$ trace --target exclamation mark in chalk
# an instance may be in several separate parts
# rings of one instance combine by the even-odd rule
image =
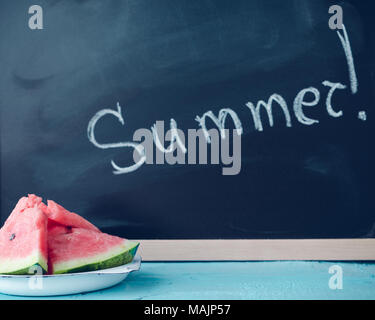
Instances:
[[[345,54],[347,62],[349,73],[350,85],[351,91],[353,95],[357,93],[358,91],[358,81],[355,68],[350,42],[346,29],[345,25],[343,23],[342,33],[344,34],[341,34],[340,29],[336,31],[343,47]],[[358,119],[364,121],[368,120],[367,119],[367,115],[365,111],[360,111],[358,114]]]

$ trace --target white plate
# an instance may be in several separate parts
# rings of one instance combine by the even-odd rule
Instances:
[[[0,275],[0,292],[5,294],[27,296],[53,296],[60,295],[75,294],[107,288],[115,285],[122,281],[128,276],[130,272],[139,270],[141,263],[141,257],[136,254],[132,262],[118,267],[89,272],[75,273],[56,275]]]

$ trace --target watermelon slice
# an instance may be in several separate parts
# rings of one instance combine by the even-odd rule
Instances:
[[[34,273],[33,265],[38,265],[42,268],[44,273],[48,270],[47,265],[47,217],[38,206],[41,202],[41,198],[34,195],[28,195],[30,196],[21,198],[1,229],[0,230],[0,274],[23,274]]]
[[[40,207],[48,217],[48,219],[58,223],[65,226],[80,228],[87,229],[99,232],[101,231],[98,228],[82,217],[75,213],[69,211],[63,207],[52,200],[48,200],[46,206],[43,202],[39,204]]]
[[[132,261],[138,248],[139,244],[122,238],[103,233],[95,226],[77,214],[69,211],[53,201],[49,200],[46,206],[40,197],[31,194],[20,199],[0,231],[0,274],[24,274],[33,273],[33,265],[39,265],[44,272],[56,274],[72,272],[83,272],[109,268],[121,265]]]
[[[91,271],[119,266],[132,261],[140,243],[130,241],[116,236],[112,236],[108,234],[86,229],[80,228],[63,229],[58,226],[54,226],[54,231],[48,236],[48,251],[50,268],[50,272],[54,274]]]

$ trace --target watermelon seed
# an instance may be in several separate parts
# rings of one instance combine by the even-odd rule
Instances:
[[[16,236],[14,233],[10,236],[10,241],[12,241]]]

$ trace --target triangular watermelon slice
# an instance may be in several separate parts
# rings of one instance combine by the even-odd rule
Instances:
[[[75,213],[69,211],[63,207],[52,200],[48,200],[46,206],[44,203],[40,203],[40,207],[48,217],[48,219],[65,226],[80,228],[87,229],[99,232],[101,231],[98,228],[82,217]]]
[[[28,195],[30,196],[21,198],[1,229],[0,230],[0,274],[23,274],[34,273],[35,269],[30,267],[38,264],[43,270],[43,272],[47,272],[47,217],[38,206],[41,202],[41,198],[34,195]]]
[[[140,243],[127,240],[116,236],[112,236],[108,234],[81,228],[68,228],[64,229],[56,225],[51,227],[52,231],[48,238],[48,248],[50,272],[54,274],[91,271],[119,266],[132,261]]]
[[[44,272],[57,274],[61,273],[90,271],[115,267],[132,261],[139,245],[138,243],[104,233],[88,221],[76,214],[67,210],[53,201],[48,200],[48,206],[43,203],[40,197],[33,195],[29,195],[20,199],[0,231],[0,274],[27,274],[36,270],[32,266],[39,265]]]

